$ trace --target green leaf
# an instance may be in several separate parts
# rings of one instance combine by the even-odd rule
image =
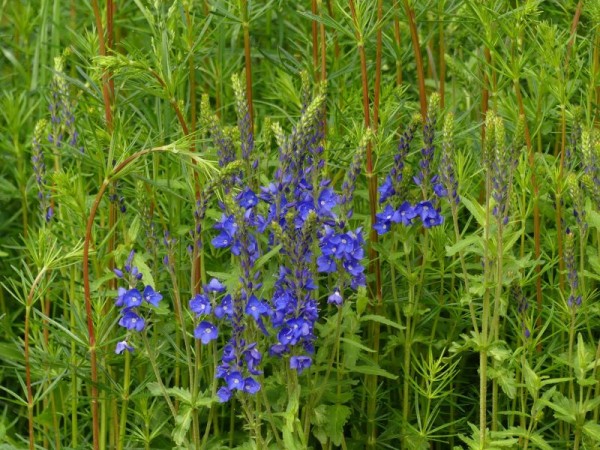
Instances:
[[[596,442],[600,442],[600,424],[597,423],[592,420],[590,420],[585,423],[582,429],[583,429],[584,434],[591,438],[592,439]]]
[[[486,215],[483,206],[476,202],[471,200],[465,195],[461,195],[461,203],[465,205],[466,207],[476,220],[482,227],[485,227],[486,221]]]
[[[371,366],[364,365],[360,366],[355,366],[352,370],[353,372],[360,373],[368,375],[374,375],[383,377],[394,380],[398,379],[398,376],[391,373],[377,366]]]
[[[356,308],[357,314],[359,316],[363,314],[369,302],[366,289],[365,287],[359,287],[357,294]]]
[[[446,256],[452,256],[456,254],[477,243],[481,244],[482,240],[481,237],[475,234],[472,234],[467,237],[462,239],[453,245],[451,246],[446,246]]]
[[[362,321],[372,321],[380,323],[396,329],[401,331],[406,329],[405,328],[405,327],[385,317],[378,315],[373,314],[369,314],[369,315],[362,316],[360,319],[362,323]]]
[[[267,253],[263,255],[259,258],[258,259],[255,264],[255,270],[259,269],[271,259],[271,258],[279,253],[282,246],[280,243]]]
[[[333,444],[340,447],[343,437],[343,429],[351,412],[351,410],[346,405],[332,405],[327,407],[327,419],[326,430]]]
[[[192,418],[192,408],[187,405],[181,408],[178,414],[175,418],[175,426],[173,430],[172,435],[174,442],[178,445],[182,445],[186,440],[186,435],[190,427]]]
[[[364,345],[359,343],[359,342],[352,339],[348,339],[343,337],[340,337],[340,342],[342,342],[346,344],[357,348],[363,351],[371,353],[372,353],[376,351]]]
[[[139,271],[143,276],[142,280],[144,284],[149,285],[153,287],[156,287],[151,271],[147,264],[146,265],[145,258],[139,253],[135,253],[133,260],[133,266],[137,267]]]

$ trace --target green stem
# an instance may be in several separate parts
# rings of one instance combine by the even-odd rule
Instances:
[[[126,434],[126,430],[128,407],[129,400],[130,378],[130,364],[131,356],[129,351],[125,351],[125,360],[123,388],[123,396],[122,400],[120,417],[119,430],[119,434],[118,445],[117,450],[122,450],[124,446]]]

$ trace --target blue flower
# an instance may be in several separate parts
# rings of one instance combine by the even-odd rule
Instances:
[[[158,307],[159,302],[162,300],[163,296],[159,293],[154,291],[154,289],[149,285],[147,285],[144,289],[143,294],[143,298],[149,303],[156,307]]]
[[[335,289],[333,293],[328,297],[328,303],[333,304],[339,306],[341,306],[343,302],[343,298],[340,293],[339,289]]]
[[[213,247],[218,248],[225,248],[230,246],[233,242],[233,238],[226,233],[222,232],[211,241]]]
[[[325,273],[331,273],[336,271],[337,267],[334,258],[331,256],[320,255],[317,259],[317,268],[318,272]]]
[[[126,350],[130,352],[130,353],[134,351],[134,347],[130,346],[126,341],[121,341],[116,344],[115,352],[116,354],[120,354],[122,353]]]
[[[245,313],[251,316],[256,320],[258,320],[260,316],[268,313],[269,309],[265,302],[261,302],[256,296],[252,295],[249,299],[245,309]]]
[[[262,373],[261,371],[257,370],[257,366],[261,363],[262,359],[262,355],[258,349],[256,348],[257,344],[253,343],[248,347],[244,353],[244,359],[246,362],[248,370],[251,374],[258,375]]]
[[[441,198],[444,197],[448,196],[448,192],[444,185],[440,183],[436,183],[433,188],[435,195]]]
[[[226,289],[224,285],[217,279],[213,277],[205,288],[207,292],[215,292],[220,293],[225,291]]]
[[[307,368],[311,366],[312,362],[312,358],[307,356],[292,356],[290,359],[290,368],[296,370],[300,374]]]
[[[384,183],[380,185],[378,189],[380,196],[379,202],[383,203],[389,198],[396,194],[394,187],[393,181],[390,175],[387,175]]]
[[[239,371],[235,371],[230,373],[225,377],[225,381],[227,382],[227,386],[230,391],[238,390],[242,390],[244,387],[244,380],[241,373]]]
[[[206,321],[202,321],[194,330],[194,336],[196,339],[200,339],[203,344],[207,344],[211,341],[217,338],[218,334],[218,329],[211,323]]]
[[[317,212],[319,216],[324,218],[333,217],[332,209],[337,205],[338,201],[338,197],[331,188],[327,188],[322,190],[317,201]]]
[[[130,309],[125,309],[121,318],[119,322],[119,325],[125,328],[130,330],[134,330],[140,332],[144,329],[145,323],[144,319],[139,316],[133,311]]]
[[[434,226],[441,225],[443,222],[443,216],[435,209],[430,201],[423,201],[415,206],[415,211],[420,217],[422,221],[425,228],[430,228]]]
[[[392,222],[397,223],[401,221],[401,218],[397,211],[394,210],[391,205],[388,204],[381,213],[376,214],[376,222],[373,228],[381,235],[387,233],[391,228]]]
[[[224,387],[219,388],[216,394],[220,403],[224,403],[230,400],[232,393],[228,388],[223,386]]]
[[[416,209],[407,201],[406,201],[398,208],[397,212],[400,217],[400,221],[404,226],[408,226],[412,224],[412,221],[417,215]]]
[[[142,295],[137,288],[132,288],[125,293],[122,298],[123,299],[123,303],[126,308],[132,308],[140,306],[142,303]]]
[[[250,188],[246,188],[245,190],[241,192],[237,195],[236,199],[240,207],[247,209],[251,208],[257,205],[258,201],[258,198]]]
[[[211,306],[210,299],[205,295],[201,294],[197,294],[190,300],[189,304],[190,310],[196,314],[197,316],[209,314],[211,311]]]
[[[255,380],[251,377],[247,377],[244,381],[244,383],[243,390],[248,393],[250,394],[254,394],[258,392],[261,388],[261,387],[260,383]]]
[[[232,298],[228,293],[223,299],[220,305],[216,306],[215,309],[214,314],[217,318],[221,319],[225,316],[231,317],[233,313],[232,304]]]
[[[118,307],[120,307],[124,305],[124,297],[128,290],[122,287],[119,287],[118,290],[118,295],[116,299],[115,300],[115,305]]]

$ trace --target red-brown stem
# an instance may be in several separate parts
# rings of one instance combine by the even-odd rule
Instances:
[[[445,23],[443,17],[444,10],[440,7],[439,16],[440,16],[439,25],[439,71],[439,84],[440,106],[440,110],[443,110],[445,105],[445,82],[446,72],[445,49],[445,32],[444,27]],[[442,2],[439,3],[442,5]]]
[[[414,11],[410,6],[408,0],[404,0],[404,5],[409,25],[412,43],[415,56],[419,89],[419,93],[421,112],[421,114],[424,121],[427,116],[427,102],[424,70],[419,38]]]
[[[376,220],[377,196],[377,180],[373,173],[373,166],[372,145],[369,139],[366,149],[366,175],[368,182],[369,200],[371,223],[369,254],[369,269],[375,276],[375,289],[374,296],[376,300],[375,311],[379,312],[382,305],[381,273],[378,253],[373,245],[378,243],[378,236],[373,226]],[[371,127],[369,95],[366,56],[362,32],[355,8],[354,0],[348,0],[354,25],[360,59],[362,87],[364,122],[367,129]],[[377,376],[373,375],[368,377],[367,381],[369,386],[369,396],[367,410],[367,420],[368,448],[376,448],[377,430],[375,421],[376,405],[376,398],[375,394],[377,383]],[[379,323],[375,321],[372,331],[373,344],[374,348],[379,346]]]
[[[195,61],[192,53],[190,55],[188,68],[189,72],[189,85],[190,107],[190,128],[192,133],[196,133],[197,115],[196,104],[197,100],[196,91],[196,78]],[[193,288],[194,294],[199,293],[201,282],[201,255],[195,245],[194,250],[193,277]],[[185,11],[186,23],[188,34],[188,44],[190,53],[193,51],[193,30],[189,7]],[[197,174],[195,174],[195,194],[197,202],[200,198],[200,189]],[[196,151],[195,138],[190,145],[192,153]]]
[[[399,0],[394,1],[394,6],[395,12],[393,21],[394,23],[394,34],[399,55],[401,46],[401,41],[400,24],[399,19],[400,11]],[[402,84],[403,77],[402,76],[402,64],[401,59],[399,56],[396,61],[396,82],[398,86]]]
[[[84,292],[89,344],[90,348],[91,380],[91,401],[93,449],[99,450],[99,440],[100,436],[98,404],[98,378],[96,348],[96,341],[91,300],[91,294],[89,280],[89,248],[91,241],[92,227],[100,201],[109,184],[107,179],[101,186],[93,204],[87,221],[83,252],[83,270]]]
[[[316,18],[313,18],[311,25],[312,37],[312,46],[313,68],[316,74],[317,70],[319,59],[318,28],[318,24]],[[311,11],[314,17],[317,15],[317,0],[311,0]]]
[[[106,8],[107,16],[107,34],[106,38],[107,44],[107,48],[110,52],[114,47],[114,17],[115,7],[114,0],[107,0]],[[110,73],[108,73],[107,76],[109,80],[109,98],[114,102],[115,98],[114,81]]]
[[[576,36],[576,32],[584,4],[583,0],[579,0],[576,9],[572,22],[570,32],[570,38],[567,47],[567,52],[565,60],[565,67],[568,71],[569,60],[570,62],[570,57],[572,49]]]
[[[525,128],[525,137],[528,154],[528,162],[531,173],[531,184],[533,189],[534,205],[534,252],[536,259],[540,258],[541,252],[541,226],[539,206],[538,202],[539,198],[539,189],[535,173],[535,155],[531,139],[530,131],[527,122],[519,80],[515,80],[514,86],[519,112],[523,117]],[[538,318],[536,326],[539,328],[541,324],[542,292],[541,287],[541,265],[536,265],[536,299]],[[538,351],[541,351],[541,342],[538,346]]]
[[[105,71],[102,75],[102,88],[104,105],[105,119],[109,132],[112,131],[113,122],[112,118],[111,103],[109,87],[108,73]],[[102,19],[97,0],[92,0],[92,6],[95,18],[99,41],[99,52],[101,56],[106,56],[106,49],[103,25],[102,24]]]
[[[326,37],[325,26],[323,22],[320,23],[321,59],[321,81],[325,81],[327,77],[327,66],[326,62],[327,56]]]
[[[374,132],[377,132],[379,123],[379,118],[381,83],[382,52],[382,30],[383,8],[383,0],[378,0],[377,5],[377,24],[378,28],[376,34],[376,55],[375,78],[374,96],[373,115],[373,126]]]
[[[360,58],[362,87],[364,122],[366,129],[371,128],[370,108],[366,56],[362,34],[357,18],[354,0],[349,0],[350,7],[352,16],[355,23],[357,43]],[[373,164],[372,145],[370,139],[367,144],[366,153],[366,175],[368,182],[371,223],[372,227],[376,221],[377,195],[377,180],[373,173]],[[381,279],[380,266],[377,252],[371,244],[369,251],[372,269],[376,278],[376,286],[375,295],[378,303],[381,303]],[[371,228],[370,239],[371,243],[377,243],[378,237],[376,231],[373,227]]]
[[[334,53],[335,61],[339,61],[340,52],[340,48],[339,44],[337,31],[334,30],[333,34],[334,36]],[[334,18],[333,6],[332,5],[331,0],[327,0],[327,6],[329,15],[333,18]]]
[[[561,203],[562,189],[562,184],[564,169],[566,146],[566,106],[563,101],[561,116],[560,162],[556,196],[556,220],[559,266],[559,287],[561,291],[564,289],[564,277],[563,273],[564,269],[563,246],[562,225],[562,207]],[[577,28],[581,14],[583,5],[583,1],[579,0],[573,19],[570,32],[570,38],[568,43],[564,66],[564,76],[566,80],[569,72],[569,64],[570,56],[576,35]]]
[[[172,97],[169,101],[175,113],[179,123],[185,136],[189,136],[190,132],[182,112],[179,106],[177,101]],[[159,83],[166,91],[168,91],[167,86],[165,82],[159,74],[155,71],[151,69],[150,73]]]
[[[243,21],[244,43],[245,64],[246,86],[246,91],[248,106],[249,108],[251,132],[254,133],[254,112],[253,107],[252,84],[251,50],[250,43],[249,23],[248,6],[248,0],[242,0],[242,15]]]
[[[92,230],[97,211],[101,200],[112,179],[137,158],[153,151],[167,151],[166,147],[160,147],[153,149],[148,149],[140,151],[129,157],[117,166],[110,177],[106,178],[102,184],[93,202],[87,222],[83,247],[83,273],[84,295],[89,344],[90,348],[91,384],[91,402],[93,450],[99,450],[99,440],[100,436],[98,402],[98,377],[95,330],[92,307],[89,271],[89,251],[92,239]]]
[[[29,445],[29,450],[34,450],[35,446],[34,424],[33,409],[34,405],[33,398],[33,392],[31,378],[30,353],[29,335],[30,321],[30,317],[34,294],[38,284],[43,278],[46,272],[46,267],[43,267],[38,274],[33,283],[27,297],[26,304],[24,330],[24,359],[26,380],[28,417]]]
[[[488,90],[489,79],[487,75],[487,68],[484,67],[483,89],[482,92],[482,105],[481,110],[482,122],[481,137],[482,147],[484,144],[486,135],[485,120],[489,106],[489,88]],[[484,54],[486,66],[489,66],[491,63],[491,53],[487,46],[484,50]]]

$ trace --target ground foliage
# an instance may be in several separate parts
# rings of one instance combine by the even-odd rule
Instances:
[[[598,299],[600,272],[600,136],[596,130],[600,85],[600,3],[596,1],[315,0],[311,1],[122,0],[5,0],[0,2],[0,448],[217,448],[591,449],[600,447],[600,325]]]

